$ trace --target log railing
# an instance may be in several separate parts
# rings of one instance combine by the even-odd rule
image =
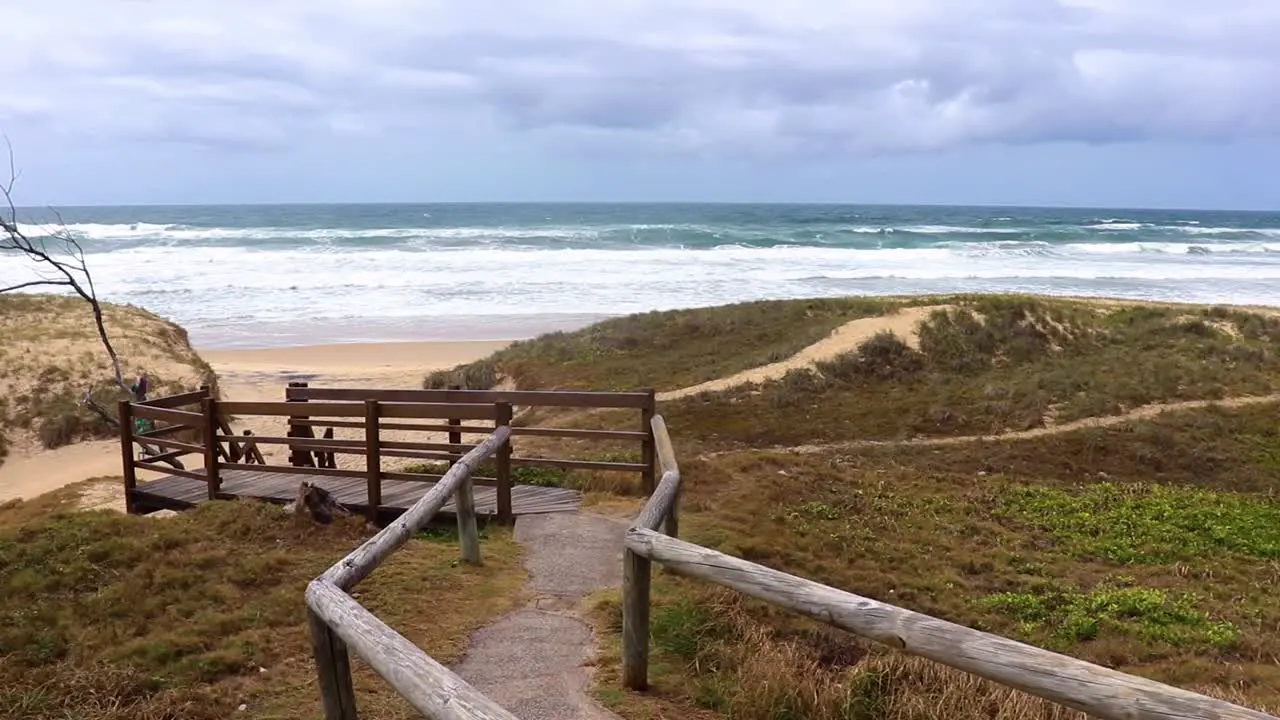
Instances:
[[[353,651],[428,720],[519,720],[369,612],[350,595],[351,590],[436,515],[451,496],[455,500],[462,558],[468,563],[480,563],[480,552],[470,483],[473,470],[508,444],[511,428],[499,427],[484,441],[458,461],[428,493],[399,518],[310,583],[305,596],[325,720],[355,720],[357,712],[348,651]]]
[[[623,600],[623,682],[629,689],[644,690],[648,683],[648,668],[651,564],[657,562],[673,573],[714,583],[858,635],[1107,720],[1167,720],[1199,718],[1226,720],[1277,720],[1273,716],[1196,693],[1124,673],[847,592],[676,539],[677,509],[681,478],[663,418],[655,416],[652,424],[663,471],[662,480],[625,536]]]

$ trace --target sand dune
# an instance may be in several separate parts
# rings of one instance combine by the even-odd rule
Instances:
[[[730,376],[659,394],[658,400],[672,400],[705,392],[718,392],[742,385],[777,379],[794,369],[814,367],[817,363],[854,350],[865,341],[882,332],[892,332],[914,347],[917,341],[917,328],[933,311],[950,308],[947,304],[904,308],[893,314],[854,320],[839,327],[827,337],[805,348],[786,360],[740,372]]]
[[[419,389],[423,377],[429,372],[482,358],[506,345],[501,342],[426,342],[416,343],[353,344],[258,350],[210,351],[201,353],[218,375],[223,398],[234,400],[283,400],[285,385],[292,379],[333,386]],[[122,467],[118,441],[97,441],[74,444],[53,450],[23,449],[0,465],[0,502],[32,497],[90,478],[119,475]],[[271,425],[280,418],[254,418],[237,428],[250,428],[257,434],[284,435],[283,429]],[[101,497],[96,497],[93,505],[101,506]],[[276,448],[270,454],[277,455],[284,450]]]

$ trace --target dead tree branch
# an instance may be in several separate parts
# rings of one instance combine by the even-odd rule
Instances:
[[[40,278],[1,288],[0,293],[33,288],[66,288],[90,306],[98,338],[109,359],[115,383],[132,401],[141,401],[145,382],[131,386],[125,380],[120,360],[106,328],[103,309],[80,242],[59,219],[58,227],[31,234],[19,224],[17,206],[13,198],[13,189],[20,175],[17,169],[11,143],[5,137],[9,166],[8,180],[0,183],[0,194],[3,205],[0,209],[0,254],[11,253],[24,257],[32,263],[34,272]],[[93,400],[91,385],[86,388],[83,404],[100,416],[111,426],[119,425],[116,417]],[[159,454],[158,450],[143,444],[144,453]],[[175,459],[173,465],[182,467]]]

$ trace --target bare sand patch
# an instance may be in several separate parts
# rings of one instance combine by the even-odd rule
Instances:
[[[917,347],[917,327],[935,311],[950,309],[949,304],[904,308],[887,315],[853,320],[839,327],[827,337],[803,349],[787,359],[696,385],[658,394],[659,401],[679,399],[705,392],[718,392],[742,385],[759,383],[780,378],[793,369],[812,368],[818,363],[857,349],[863,343],[879,333],[888,332],[895,334],[910,346]]]

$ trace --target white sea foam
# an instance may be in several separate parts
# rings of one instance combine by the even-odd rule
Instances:
[[[311,241],[294,245],[192,244],[171,240],[184,231],[170,226],[79,224],[74,229],[99,239],[149,234],[168,241],[124,243],[89,258],[103,298],[140,304],[188,325],[198,343],[236,335],[247,338],[258,321],[285,323],[308,320],[414,326],[440,318],[487,316],[607,315],[680,306],[708,305],[754,299],[873,293],[979,291],[987,290],[1112,295],[1152,299],[1280,304],[1280,241],[1259,240],[1259,230],[1247,239],[1198,239],[1223,228],[1179,228],[1203,232],[1139,242],[1076,242],[1065,244],[1026,239],[949,240],[922,247],[846,247],[795,242],[767,247],[756,246],[769,232],[747,233],[760,239],[727,238],[717,248],[685,249],[672,245],[543,248],[487,242],[492,237],[547,237],[549,233],[594,233],[599,228],[467,228],[360,230],[361,238],[383,232],[453,232],[456,244],[419,246],[415,239],[383,245],[330,246],[308,233],[336,231],[287,230]],[[0,286],[32,278],[32,268],[14,257],[0,257]],[[920,233],[950,233],[949,226],[915,226]],[[634,226],[641,232],[662,232],[676,227]],[[252,228],[234,231],[263,233],[277,229]]]

